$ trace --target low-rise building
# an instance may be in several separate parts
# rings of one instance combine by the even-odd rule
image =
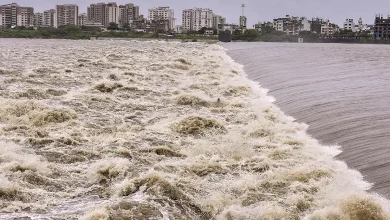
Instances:
[[[88,21],[87,18],[87,14],[85,13],[83,13],[79,15],[78,18],[78,25],[80,26],[84,26],[84,24]]]
[[[273,28],[273,26],[274,26],[272,22],[263,22],[265,23],[258,22],[258,23],[254,25],[254,29],[258,31],[260,33],[262,32],[265,27],[269,27]]]
[[[368,25],[363,23],[363,19],[359,17],[358,24],[354,23],[354,19],[346,19],[345,23],[344,21],[343,29],[345,30],[349,30],[353,32],[359,32],[370,31],[370,29]]]
[[[346,20],[343,25],[344,30],[349,30],[353,32],[354,32],[358,31],[356,29],[356,24],[354,23],[354,19],[346,19]]]
[[[297,35],[302,31],[310,31],[311,25],[307,18],[305,17],[298,17],[286,15],[286,17],[282,18],[274,19],[273,22],[273,27],[275,30],[284,32],[289,35]]]
[[[210,29],[212,30],[208,29],[206,30],[205,30],[204,34],[207,35],[214,35],[214,30]]]
[[[179,34],[183,32],[182,29],[182,25],[176,25],[175,28],[174,32],[176,33],[180,33]]]
[[[104,28],[104,24],[103,26],[100,22],[86,21],[83,25],[83,26],[88,27],[95,27]]]
[[[234,30],[239,29],[240,29],[240,26],[236,24],[221,24],[223,25],[219,25],[219,30],[222,31],[230,31],[228,32],[233,33]]]
[[[322,23],[321,28],[321,35],[323,35],[327,36],[332,35],[338,31],[338,27],[334,24],[330,23],[328,19],[326,22]]]
[[[141,16],[137,19],[132,21],[132,23],[130,25],[131,28],[135,30],[146,30],[147,24],[147,20],[142,16]]]

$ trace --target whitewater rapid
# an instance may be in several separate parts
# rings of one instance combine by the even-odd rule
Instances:
[[[224,48],[216,44],[167,42],[159,41],[80,41],[58,40],[22,40],[9,39],[0,41],[0,138],[0,219],[27,217],[33,219],[300,219],[389,219],[390,203],[376,194],[365,192],[371,187],[359,172],[349,169],[345,163],[333,158],[341,152],[337,146],[323,146],[306,134],[307,125],[295,122],[274,105],[266,90],[247,78],[242,66],[234,62],[226,53]]]

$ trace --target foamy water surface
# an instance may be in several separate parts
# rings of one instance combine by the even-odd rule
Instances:
[[[334,159],[341,151],[335,146],[323,146],[306,134],[307,125],[294,122],[274,105],[264,89],[247,79],[242,67],[230,58],[223,47],[214,44],[120,41],[16,40],[0,40],[1,61],[0,67],[0,219],[23,217],[35,219],[387,219],[390,209],[388,201],[378,195],[366,192],[370,187],[359,172],[349,169],[345,163]]]
[[[342,153],[338,158],[345,160],[350,167],[359,170],[364,176],[367,181],[374,183],[373,189],[390,199],[390,153],[389,149],[390,139],[388,132],[390,128],[390,113],[389,109],[390,97],[389,83],[390,79],[388,61],[388,45],[325,44],[240,43],[226,44],[229,49],[229,54],[239,62],[245,65],[245,70],[250,78],[257,81],[269,90],[270,94],[276,98],[276,103],[281,109],[301,122],[311,125],[307,131],[317,139],[327,144],[337,144],[342,146]]]

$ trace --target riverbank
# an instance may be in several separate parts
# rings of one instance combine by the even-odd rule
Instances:
[[[164,34],[149,33],[129,31],[101,31],[100,29],[74,26],[68,26],[70,27],[54,28],[41,28],[37,30],[0,30],[0,38],[37,39],[59,39],[82,40],[98,39],[133,40],[135,39],[140,40],[157,40],[180,41],[190,42],[194,41],[205,42],[218,42],[218,36],[197,35],[177,34],[173,36],[168,36]],[[260,35],[251,31],[248,35],[238,36],[233,34],[233,42],[283,42],[298,43],[299,36],[291,36],[279,33]],[[342,43],[365,44],[390,44],[390,40],[382,40],[366,38],[361,38],[357,39],[351,38],[321,38],[317,36],[306,37],[302,36],[303,43]]]
[[[35,40],[0,40],[0,50],[9,52],[0,70],[0,99],[3,104],[0,108],[1,205],[0,212],[2,217],[71,217],[89,219],[118,219],[124,216],[132,216],[136,219],[154,218],[223,219],[361,219],[388,219],[389,202],[377,195],[365,193],[370,187],[358,172],[349,170],[344,163],[333,159],[340,151],[335,147],[323,146],[306,134],[307,125],[294,122],[276,107],[263,89],[247,78],[242,67],[233,61],[222,47],[216,44],[167,42]]]
[[[131,31],[103,31],[98,28],[93,28],[74,26],[68,26],[70,27],[52,28],[40,28],[36,30],[10,30],[12,29],[4,30],[0,30],[0,38],[17,38],[40,39],[60,39],[83,40],[88,40],[92,38],[106,38],[129,39],[146,39],[150,40],[159,39],[175,39],[188,41],[195,40],[218,40],[217,36],[196,35],[176,34],[174,37],[170,36],[169,38],[166,34],[148,33]]]

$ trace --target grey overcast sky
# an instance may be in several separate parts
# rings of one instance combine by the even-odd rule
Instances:
[[[382,14],[385,16],[390,13],[390,0],[116,0],[117,4],[133,3],[140,6],[140,13],[147,17],[149,8],[161,6],[169,6],[175,10],[176,24],[181,24],[181,13],[182,9],[197,7],[210,8],[214,13],[222,15],[226,17],[228,23],[238,23],[239,17],[241,13],[241,3],[246,4],[245,14],[248,18],[248,26],[251,26],[259,21],[269,21],[275,18],[287,15],[300,16],[305,16],[309,18],[316,17],[328,18],[333,22],[341,26],[346,18],[352,18],[357,21],[359,17],[363,18],[364,23],[372,24],[376,14]],[[0,0],[0,5],[12,2],[16,2],[23,6],[30,6],[34,7],[36,12],[41,12],[44,10],[54,8],[56,4],[78,4],[80,13],[86,12],[88,5],[92,3],[105,2],[101,0]],[[115,0],[108,1],[115,2]]]

